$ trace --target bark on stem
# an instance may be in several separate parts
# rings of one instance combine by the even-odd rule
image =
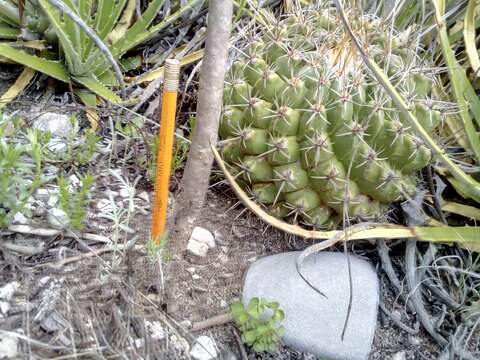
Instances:
[[[175,206],[175,217],[174,240],[177,253],[185,250],[188,237],[195,223],[199,211],[202,207],[204,202],[209,183],[209,178],[214,158],[210,148],[210,143],[216,144],[220,117],[222,109],[223,89],[227,63],[229,39],[231,30],[232,12],[233,5],[231,0],[211,0],[209,4],[207,35],[205,53],[202,64],[199,85],[196,124],[193,134],[192,142]]]

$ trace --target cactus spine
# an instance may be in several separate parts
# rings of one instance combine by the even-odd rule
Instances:
[[[224,96],[224,112],[219,131],[222,142],[222,155],[239,182],[259,202],[268,207],[273,215],[320,228],[333,228],[346,213],[349,218],[377,219],[384,215],[386,208],[395,201],[404,199],[416,189],[416,172],[426,166],[431,159],[431,152],[411,131],[381,87],[369,74],[344,32],[332,9],[322,8],[295,14],[275,23],[260,37],[250,42],[232,66],[226,81]],[[421,71],[424,65],[417,56],[406,33],[390,33],[382,28],[382,23],[375,19],[363,17],[355,22],[371,55],[379,63],[408,100],[412,110],[428,131],[432,131],[441,120],[441,113],[432,104],[431,95],[432,79]]]

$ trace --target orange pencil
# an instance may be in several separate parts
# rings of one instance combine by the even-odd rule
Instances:
[[[160,121],[159,144],[157,154],[155,186],[152,220],[152,238],[158,246],[166,234],[166,227],[168,200],[169,180],[171,173],[171,169],[175,124],[177,95],[179,80],[180,61],[173,59],[168,59],[165,64],[162,103]]]

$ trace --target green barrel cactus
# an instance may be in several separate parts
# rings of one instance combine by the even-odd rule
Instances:
[[[417,185],[416,173],[428,164],[432,156],[430,151],[412,131],[381,86],[371,75],[356,52],[333,9],[313,9],[304,13],[290,16],[273,24],[263,35],[251,40],[228,72],[224,92],[224,109],[219,131],[222,156],[239,183],[257,202],[262,204],[275,216],[318,228],[333,228],[345,217],[366,220],[381,219],[392,202],[404,199],[414,192]],[[433,79],[422,70],[427,67],[415,50],[416,42],[405,33],[392,32],[383,28],[381,21],[365,16],[354,21],[353,25],[367,47],[367,51],[383,69],[407,100],[412,110],[427,131],[432,131],[441,120],[441,112],[434,107],[431,91]]]

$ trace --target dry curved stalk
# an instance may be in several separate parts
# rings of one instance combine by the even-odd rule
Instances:
[[[321,251],[338,243],[344,241],[348,241],[383,238],[390,239],[417,238],[417,240],[444,243],[456,243],[463,248],[475,251],[480,251],[480,239],[478,235],[478,230],[474,227],[447,227],[443,226],[439,227],[407,227],[395,224],[361,223],[341,231],[334,230],[330,231],[307,230],[297,225],[287,223],[272,216],[252,201],[236,182],[234,178],[227,169],[218,151],[210,144],[214,156],[218,165],[224,174],[231,187],[242,203],[261,219],[273,227],[289,234],[295,235],[306,239],[319,240],[327,240],[315,245],[316,251]]]

